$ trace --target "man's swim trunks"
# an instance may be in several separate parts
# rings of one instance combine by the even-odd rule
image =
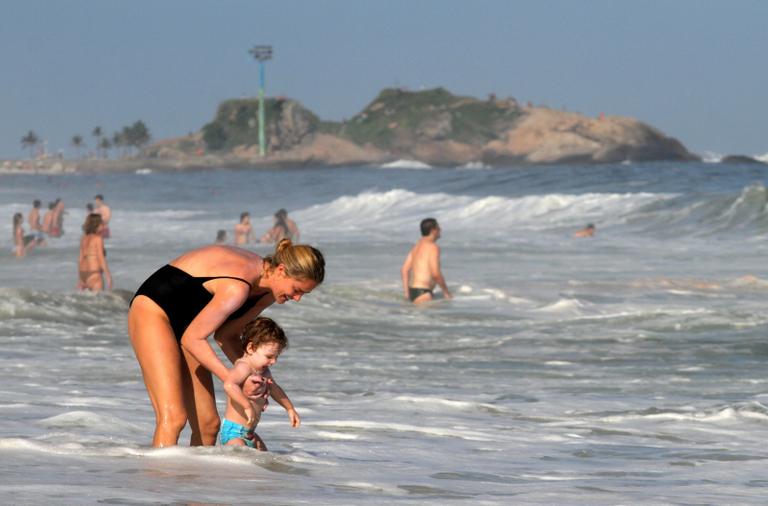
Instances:
[[[243,439],[246,445],[252,448],[255,448],[255,439],[252,431],[249,432],[244,426],[231,421],[225,418],[223,421],[220,431],[220,442],[223,447],[226,443],[233,439],[238,438]]]
[[[165,265],[149,277],[138,289],[131,302],[139,295],[145,295],[161,307],[168,317],[176,338],[179,342],[184,332],[192,321],[213,298],[213,294],[203,286],[204,282],[214,279],[235,279],[252,286],[249,282],[241,278],[229,276],[195,277],[176,267],[169,265]],[[235,312],[228,317],[227,321],[234,320],[242,316],[253,307],[266,294],[262,294],[248,298]]]
[[[409,300],[412,302],[417,298],[423,294],[425,293],[429,293],[430,295],[433,293],[432,289],[423,288],[419,288],[409,287]]]

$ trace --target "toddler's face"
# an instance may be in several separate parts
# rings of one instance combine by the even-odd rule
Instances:
[[[269,343],[261,344],[253,350],[253,345],[249,345],[250,354],[247,355],[251,367],[255,369],[261,369],[272,366],[276,362],[280,352],[279,345],[275,342],[271,342]]]

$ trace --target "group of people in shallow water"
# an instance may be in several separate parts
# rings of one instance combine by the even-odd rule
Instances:
[[[274,216],[273,226],[261,238],[261,242],[276,242],[274,253],[264,257],[241,247],[254,239],[249,214],[244,212],[235,228],[235,245],[214,244],[186,252],[159,269],[143,282],[131,300],[128,313],[128,333],[156,416],[152,445],[158,447],[176,445],[182,431],[189,423],[191,445],[210,445],[249,446],[263,451],[268,448],[254,431],[270,397],[285,409],[291,426],[298,427],[302,420],[291,400],[275,380],[270,369],[289,344],[284,331],[275,321],[260,314],[272,304],[299,301],[325,280],[325,260],[320,250],[308,245],[294,243],[299,237],[298,227],[282,208]],[[445,298],[453,297],[441,272],[438,242],[442,230],[434,218],[427,218],[420,223],[422,236],[405,257],[401,270],[405,298],[416,304],[432,300],[434,287],[439,285]],[[95,291],[113,287],[103,242],[109,237],[110,210],[99,194],[85,220],[80,246],[78,288]],[[223,424],[217,411],[213,379],[214,375],[223,383],[227,398]],[[207,339],[211,335],[233,365],[229,368],[220,360]],[[18,218],[14,217],[14,237],[16,233]],[[38,222],[31,216],[30,224]]]
[[[82,226],[83,234],[80,241],[78,261],[78,278],[77,287],[82,290],[88,290],[96,292],[112,288],[112,279],[106,259],[106,251],[103,240],[110,238],[109,222],[111,218],[111,208],[105,203],[103,195],[94,196],[94,202],[86,204],[86,217]],[[57,199],[49,204],[49,211],[42,216],[40,214],[41,201],[35,198],[27,219],[31,233],[24,234],[22,213],[15,213],[13,219],[14,255],[23,258],[32,248],[48,246],[47,238],[57,238],[63,236],[64,201]]]
[[[26,235],[23,226],[24,218],[22,213],[18,212],[13,215],[13,252],[16,257],[22,257],[35,247],[47,245],[46,237],[58,238],[63,235],[64,202],[59,197],[48,204],[48,210],[41,215],[41,202],[38,198],[34,200],[27,219],[30,229],[30,233]]]
[[[218,439],[221,445],[250,447],[262,450],[268,449],[255,430],[270,397],[285,409],[291,426],[298,427],[301,421],[298,412],[286,393],[275,381],[270,369],[289,344],[284,331],[275,321],[259,315],[269,306],[290,301],[298,302],[324,281],[325,261],[321,252],[312,246],[296,244],[290,238],[298,238],[298,229],[282,209],[275,216],[275,225],[262,239],[277,242],[274,253],[264,257],[243,248],[219,244],[196,249],[183,254],[153,273],[139,288],[131,301],[128,317],[129,334],[156,417],[152,445],[158,447],[176,445],[183,429],[189,424],[191,445],[214,445]],[[401,267],[404,297],[416,305],[433,300],[435,287],[439,286],[445,299],[453,298],[440,267],[440,249],[437,244],[442,231],[436,219],[426,218],[420,222],[421,237],[409,251]],[[235,245],[247,244],[252,234],[248,212],[243,214],[235,230]],[[213,375],[222,382],[227,396],[226,412],[222,423],[216,408]],[[207,340],[211,335],[233,365],[230,369],[220,360]],[[580,237],[592,236],[595,226],[587,226]]]
[[[283,239],[290,239],[295,242],[298,242],[300,238],[300,233],[295,221],[289,218],[286,209],[279,209],[273,216],[273,226],[261,236],[258,242],[265,243],[278,243]],[[240,221],[235,226],[233,232],[234,239],[232,243],[239,246],[256,242],[249,212],[243,212],[240,216]],[[225,244],[228,242],[226,229],[218,230],[215,242],[217,244]]]

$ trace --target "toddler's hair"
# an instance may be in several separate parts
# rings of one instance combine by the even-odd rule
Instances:
[[[245,326],[241,335],[241,341],[244,351],[247,347],[248,343],[252,343],[254,347],[258,347],[259,345],[273,342],[277,343],[281,352],[288,347],[288,340],[282,328],[273,320],[267,317],[260,316],[255,318],[247,324]]]

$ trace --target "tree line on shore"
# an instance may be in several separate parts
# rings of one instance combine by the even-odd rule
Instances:
[[[151,134],[143,120],[138,120],[131,125],[126,125],[120,130],[113,133],[111,137],[105,134],[101,126],[94,127],[91,134],[95,139],[96,156],[100,158],[109,158],[110,149],[122,150],[122,156],[126,156],[134,149],[139,150],[150,142]],[[41,142],[40,136],[33,130],[29,130],[21,139],[22,147],[30,150],[30,157],[34,158],[37,149]],[[83,135],[77,134],[71,138],[70,144],[75,148],[78,158],[80,158],[81,150],[87,147]]]

